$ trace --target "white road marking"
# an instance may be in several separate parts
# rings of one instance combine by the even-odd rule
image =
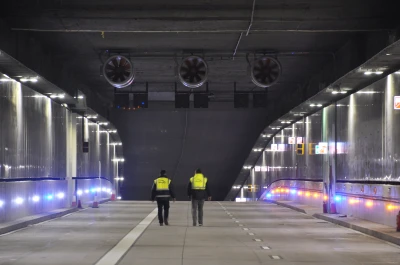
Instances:
[[[282,258],[279,256],[273,255],[269,256],[273,259],[278,260]]]
[[[256,234],[252,233],[248,233],[249,235],[254,236]]]
[[[260,239],[252,239],[257,242],[262,242],[262,240]]]
[[[261,246],[262,249],[266,250],[270,250],[270,247],[266,246]]]
[[[156,208],[146,217],[134,228],[113,248],[102,257],[95,265],[116,265],[119,261],[137,240],[151,223],[157,215],[158,209]]]

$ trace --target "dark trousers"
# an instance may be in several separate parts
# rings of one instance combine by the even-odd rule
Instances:
[[[157,198],[158,214],[159,223],[164,223],[164,220],[167,220],[168,222],[169,211],[170,205],[169,198]],[[164,210],[164,215],[163,212],[163,208]]]
[[[203,212],[204,200],[202,200],[192,199],[192,211],[193,225],[197,225],[196,224],[198,220],[198,223],[202,225],[203,223]]]

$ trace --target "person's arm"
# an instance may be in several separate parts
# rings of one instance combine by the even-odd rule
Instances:
[[[189,198],[191,197],[192,193],[191,184],[190,179],[187,186],[187,194]]]
[[[209,183],[208,180],[205,187],[209,202],[212,198],[212,197],[209,186]]]
[[[169,189],[170,195],[175,202],[176,199],[174,191],[174,188],[171,180],[171,183],[169,185]]]
[[[153,183],[151,195],[151,200],[154,201],[156,196],[156,187],[155,183]]]

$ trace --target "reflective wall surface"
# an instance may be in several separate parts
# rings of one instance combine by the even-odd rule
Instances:
[[[0,82],[0,178],[41,178],[45,177],[62,178],[66,178],[66,167],[65,163],[66,159],[66,126],[65,121],[68,110],[55,103],[49,98],[39,94],[22,85],[18,82]]]
[[[117,174],[117,163],[113,161],[122,153],[122,147],[113,145],[116,132],[110,132],[105,125],[101,126],[95,122],[95,118],[91,121],[74,113],[70,110],[55,102],[47,96],[38,93],[20,83],[3,77],[0,81],[0,222],[11,221],[25,216],[61,208],[70,207],[75,194],[75,189],[80,192],[82,203],[93,200],[95,194],[99,198],[110,197],[113,189],[114,178]],[[84,153],[82,143],[85,141],[89,142],[89,152]],[[88,178],[98,178],[75,181],[73,177]],[[99,176],[107,179],[100,182]],[[75,183],[79,184],[75,188]]]
[[[258,198],[265,189],[273,182],[280,179],[320,179],[330,183],[329,178],[334,184],[334,177],[338,180],[357,180],[400,181],[400,170],[399,166],[400,154],[400,102],[397,106],[399,109],[395,109],[395,97],[400,95],[400,74],[395,73],[333,104],[319,110],[315,113],[281,130],[275,135],[262,153],[256,166],[251,169],[250,176],[244,188],[243,196],[247,198]],[[304,143],[304,151],[298,150],[297,143]],[[255,189],[247,185],[257,185]]]

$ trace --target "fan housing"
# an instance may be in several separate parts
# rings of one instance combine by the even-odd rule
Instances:
[[[208,66],[205,60],[198,56],[190,56],[183,59],[178,69],[178,76],[181,83],[187,87],[192,88],[197,88],[203,85],[207,81],[208,75]]]
[[[134,81],[135,75],[132,63],[127,57],[120,55],[116,55],[109,57],[103,66],[103,75],[108,82],[113,86],[117,88],[123,88],[129,86]]]
[[[253,64],[249,64],[251,80],[256,86],[266,88],[264,87],[269,87],[275,85],[278,81],[281,75],[281,65],[278,60],[272,57],[268,56],[264,56],[255,60],[254,60]]]

